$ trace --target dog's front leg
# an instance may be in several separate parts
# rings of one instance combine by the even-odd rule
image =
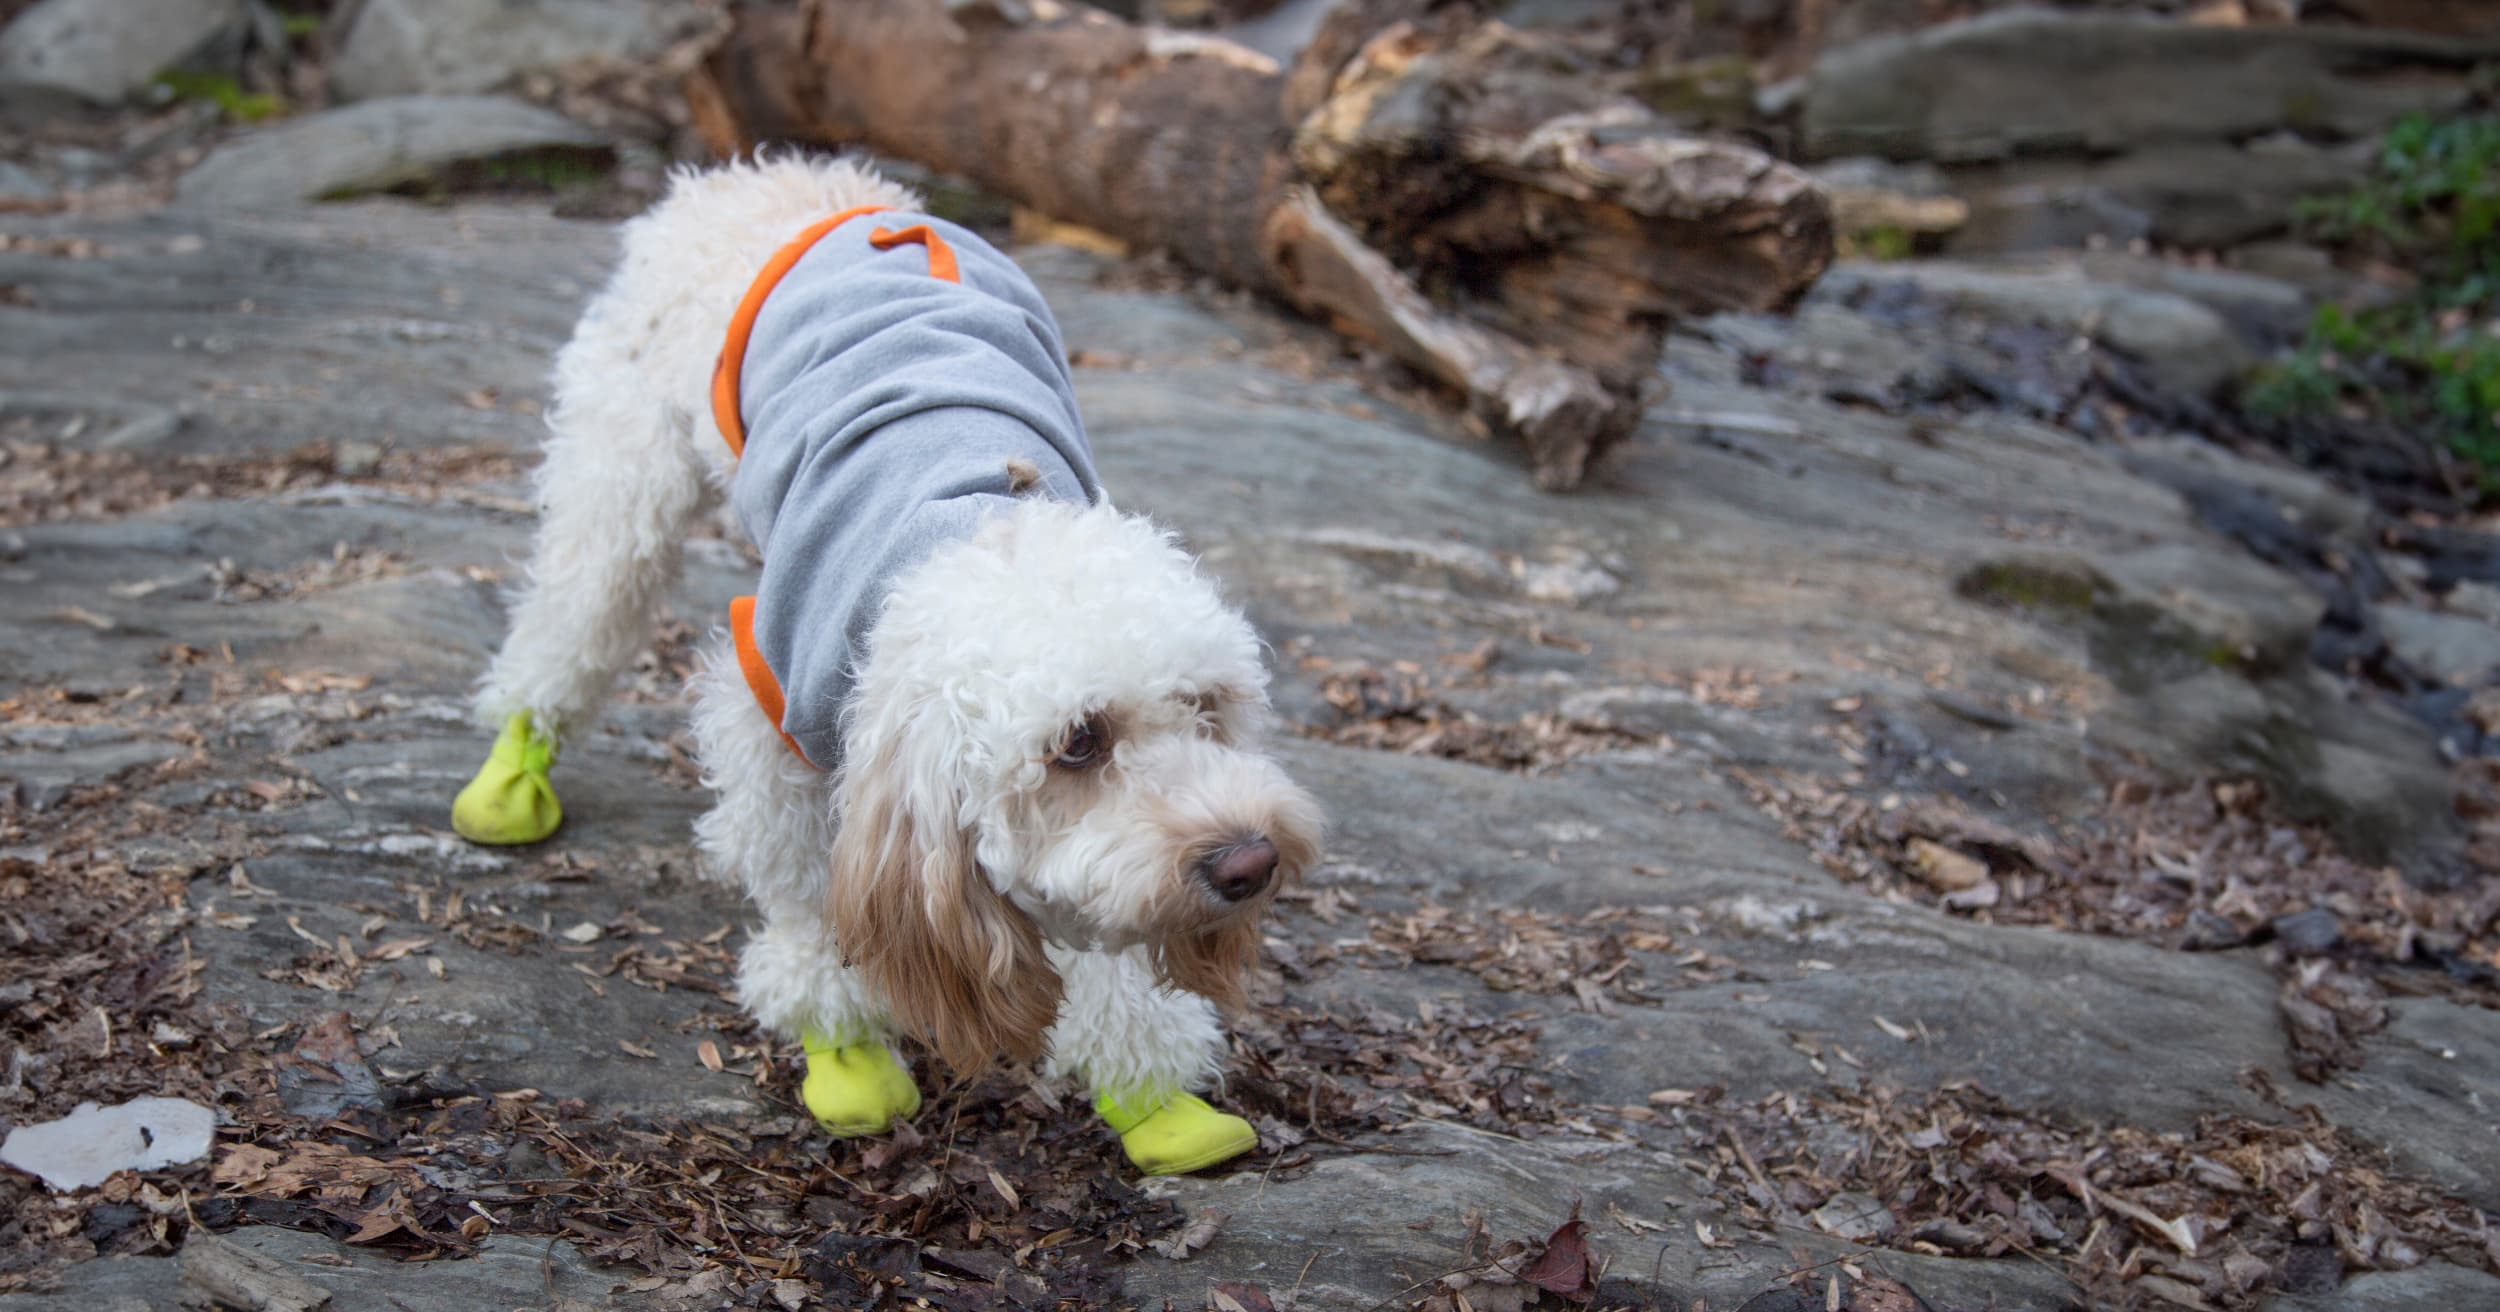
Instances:
[[[1050,1074],[1074,1076],[1088,1087],[1097,1111],[1118,1135],[1130,1160],[1146,1174],[1178,1174],[1204,1169],[1252,1150],[1258,1142],[1255,1130],[1241,1117],[1217,1111],[1196,1094],[1220,1074],[1225,1039],[1214,1007],[1207,999],[1158,984],[1142,947],[1112,953],[1051,949],[1051,959],[1066,984],[1060,1012],[1048,1036]]]
[[[737,982],[743,1004],[765,1028],[800,1041],[808,1057],[802,1099],[821,1126],[839,1138],[879,1133],[918,1110],[921,1096],[888,1044],[886,1009],[849,965],[828,932],[823,909],[828,852],[834,832],[827,781],[792,755],[742,682],[734,655],[723,641],[708,644],[692,688],[696,699],[692,726],[714,804],[696,823],[696,840],[707,873],[743,888],[764,922],[741,956]]]
[[[770,917],[741,955],[738,982],[742,1003],[766,1028],[800,1041],[807,1059],[801,1098],[820,1126],[838,1138],[878,1134],[914,1114],[921,1104],[920,1092],[888,1043],[886,1018],[823,931],[820,917],[810,915]]]

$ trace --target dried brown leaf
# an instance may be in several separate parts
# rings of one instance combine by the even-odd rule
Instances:
[[[1547,1238],[1543,1253],[1520,1275],[1525,1281],[1574,1303],[1586,1304],[1596,1295],[1598,1263],[1586,1241],[1586,1225],[1578,1218],[1576,1206],[1573,1215]]]
[[[1275,1304],[1261,1286],[1242,1282],[1215,1282],[1209,1286],[1208,1303],[1209,1312],[1276,1312]]]
[[[1228,1214],[1220,1209],[1208,1207],[1199,1209],[1188,1223],[1165,1238],[1153,1242],[1151,1248],[1174,1261],[1184,1260],[1213,1241]]]

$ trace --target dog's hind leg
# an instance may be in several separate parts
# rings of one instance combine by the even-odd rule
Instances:
[[[1255,1148],[1258,1135],[1245,1119],[1215,1110],[1192,1091],[1208,1086],[1220,1071],[1225,1041],[1214,1007],[1207,999],[1159,984],[1142,948],[1113,953],[1053,949],[1050,954],[1066,988],[1060,1013],[1049,1034],[1049,1073],[1080,1077],[1093,1095],[1096,1109],[1118,1135],[1132,1163],[1148,1174],[1181,1174],[1214,1165]]]
[[[802,1098],[819,1123],[838,1137],[878,1133],[918,1110],[920,1093],[888,1045],[886,1010],[843,960],[824,913],[833,817],[828,779],[790,752],[745,685],[727,642],[708,644],[694,682],[693,726],[706,782],[716,802],[696,823],[696,842],[708,872],[741,885],[761,913],[764,924],[742,952],[737,980],[743,1004],[766,1028],[801,1042],[808,1062]]]
[[[535,481],[538,519],[526,578],[512,597],[509,632],[481,685],[475,704],[481,720],[502,732],[487,764],[453,804],[453,827],[473,841],[496,844],[535,842],[555,830],[561,813],[547,776],[558,744],[591,721],[618,673],[649,641],[654,608],[677,574],[682,541],[709,492],[694,445],[696,417],[671,400],[639,347],[651,326],[629,324],[634,299],[623,277],[593,304],[558,359],[551,431]]]

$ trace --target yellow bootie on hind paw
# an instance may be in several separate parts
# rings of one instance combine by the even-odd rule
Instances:
[[[548,776],[556,755],[554,740],[538,732],[528,712],[516,712],[508,718],[482,769],[456,797],[451,814],[454,830],[470,841],[488,845],[513,845],[537,842],[551,835],[561,823],[561,809]]]
[[[909,1119],[921,1106],[921,1096],[910,1076],[885,1043],[875,1039],[844,1045],[822,1036],[811,1034],[802,1037],[807,1067],[801,1099],[820,1126],[839,1139],[884,1133],[897,1120]]]
[[[1249,1152],[1259,1144],[1256,1131],[1244,1118],[1219,1111],[1194,1095],[1182,1092],[1163,1097],[1148,1095],[1121,1099],[1105,1093],[1095,1099],[1096,1110],[1118,1135],[1129,1160],[1148,1176],[1182,1174],[1204,1169]]]

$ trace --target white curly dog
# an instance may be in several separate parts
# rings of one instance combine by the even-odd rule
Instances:
[[[1136,1165],[1154,1174],[1200,1169],[1254,1148],[1253,1128],[1194,1096],[1217,1076],[1224,1049],[1216,1004],[1238,1005],[1264,908],[1317,857],[1319,809],[1261,749],[1268,686],[1255,634],[1166,533],[1104,501],[1076,411],[1057,327],[1029,279],[972,233],[921,213],[911,192],[850,161],[787,157],[679,173],[656,208],[625,226],[622,263],[559,355],[532,559],[476,708],[501,734],[487,764],[454,804],[454,826],[480,843],[536,842],[561,820],[548,775],[558,745],[590,723],[619,669],[643,647],[691,522],[723,496],[765,560],[756,597],[739,599],[694,679],[694,725],[713,806],[695,829],[709,867],[744,887],[763,920],[738,967],[742,1001],[764,1025],[803,1043],[806,1105],[835,1135],[877,1134],[920,1104],[887,1039],[917,1036],[960,1072],[1047,1054],[1046,1071],[1081,1078]]]

